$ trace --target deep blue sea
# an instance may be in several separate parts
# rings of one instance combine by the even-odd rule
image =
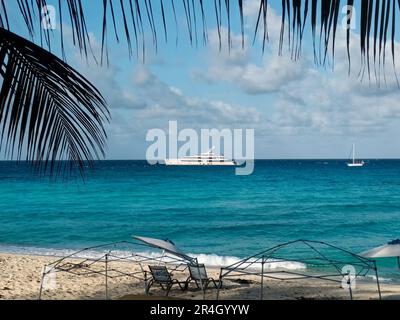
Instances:
[[[114,241],[129,240],[133,234],[172,240],[188,253],[236,257],[244,257],[283,242],[299,239],[319,240],[331,243],[357,253],[400,237],[400,160],[370,160],[364,168],[348,168],[343,160],[292,160],[288,161],[256,161],[254,174],[247,176],[236,176],[232,167],[177,167],[151,166],[143,161],[120,161],[98,162],[94,171],[89,173],[85,182],[79,179],[66,182],[54,182],[36,175],[26,166],[8,162],[0,162],[0,251],[33,252],[50,252],[57,249],[75,249]],[[391,279],[400,278],[395,259],[387,259],[379,263],[384,277]]]

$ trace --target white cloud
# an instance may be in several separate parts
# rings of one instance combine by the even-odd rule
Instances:
[[[203,128],[240,128],[247,125],[252,125],[260,122],[261,116],[255,108],[245,108],[238,105],[233,105],[220,100],[211,100],[204,98],[186,96],[181,89],[171,86],[164,82],[147,67],[142,65],[132,67],[131,78],[125,82],[121,80],[120,69],[113,67],[102,67],[82,65],[80,71],[91,80],[105,97],[111,112],[112,120],[108,129],[110,150],[111,157],[138,158],[144,158],[145,139],[147,131],[154,128],[167,128],[169,121],[177,121],[180,128],[193,128],[199,130]]]
[[[262,150],[266,144],[273,149],[267,151],[269,156],[278,153],[277,141],[290,141],[291,152],[281,153],[296,157],[295,152],[311,142],[323,144],[332,137],[337,137],[336,142],[348,137],[358,136],[393,137],[395,123],[400,120],[400,93],[388,59],[387,84],[378,89],[373,80],[369,86],[367,77],[362,84],[357,76],[360,67],[359,60],[359,37],[354,33],[352,43],[352,77],[347,75],[348,68],[345,36],[342,30],[338,30],[335,72],[314,67],[311,44],[305,42],[303,55],[300,61],[292,62],[287,50],[282,57],[278,56],[278,44],[280,24],[280,17],[270,7],[269,12],[269,28],[270,42],[263,57],[259,46],[251,47],[253,29],[247,29],[246,46],[243,50],[241,35],[232,33],[232,47],[230,52],[225,44],[219,53],[219,40],[217,31],[210,31],[208,53],[200,63],[204,63],[202,69],[195,72],[197,79],[212,84],[226,84],[231,85],[235,94],[242,97],[241,101],[248,98],[253,108],[245,107],[235,103],[228,103],[222,99],[210,99],[204,96],[189,96],[177,84],[173,86],[163,81],[147,67],[140,65],[132,68],[131,77],[126,81],[121,80],[121,70],[114,67],[100,69],[82,65],[80,70],[92,80],[108,100],[113,117],[110,132],[110,143],[113,149],[111,155],[119,154],[122,149],[135,148],[133,141],[143,140],[148,129],[167,126],[169,120],[178,120],[180,127],[206,128],[239,127],[254,127],[259,140],[256,145],[257,153],[267,156]],[[259,0],[247,0],[245,10],[247,19],[257,19]],[[223,29],[221,37],[225,40],[227,31]]]
[[[177,120],[183,125],[189,126],[195,128],[207,128],[228,127],[256,123],[260,121],[260,115],[254,108],[245,108],[238,105],[234,106],[225,102],[216,100],[209,100],[202,98],[188,97],[183,94],[182,91],[163,82],[145,67],[141,67],[134,72],[134,82],[139,85],[141,93],[142,99],[147,101],[148,107],[136,113],[139,119],[149,121],[154,125],[157,123],[167,125],[169,120]]]
[[[258,132],[267,135],[307,135],[311,134],[336,135],[383,134],[387,126],[391,126],[394,121],[400,120],[400,93],[395,76],[391,69],[391,57],[387,58],[386,82],[379,88],[373,80],[369,85],[367,74],[362,82],[357,76],[360,69],[359,34],[353,33],[351,45],[352,57],[352,75],[348,77],[348,65],[345,32],[339,27],[336,44],[336,60],[335,71],[314,66],[312,48],[309,43],[304,43],[303,55],[300,61],[291,61],[289,52],[285,52],[283,57],[278,56],[278,39],[280,23],[280,18],[270,7],[269,12],[269,26],[275,29],[269,33],[273,36],[262,59],[252,55],[259,47],[252,50],[248,41],[245,49],[241,50],[241,36],[233,34],[233,47],[230,52],[217,50],[218,37],[215,31],[211,32],[208,66],[205,70],[196,70],[195,76],[210,83],[226,83],[241,90],[245,95],[265,97],[269,102],[273,93],[273,103],[260,104],[259,107],[265,110]],[[246,14],[252,18],[258,15],[257,1],[249,0]]]

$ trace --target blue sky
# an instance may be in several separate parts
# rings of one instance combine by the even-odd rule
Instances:
[[[339,27],[335,69],[316,67],[313,62],[311,39],[307,33],[303,46],[303,53],[300,61],[292,62],[286,48],[283,58],[278,56],[278,44],[280,25],[280,2],[271,1],[268,19],[270,40],[263,56],[259,41],[251,45],[258,8],[259,0],[245,0],[245,19],[246,47],[242,50],[238,14],[232,17],[232,48],[229,52],[226,40],[226,29],[223,29],[223,45],[220,53],[214,14],[214,6],[206,5],[209,41],[207,46],[203,47],[200,31],[198,45],[190,46],[185,17],[178,4],[178,46],[175,45],[175,24],[172,17],[167,17],[169,42],[165,44],[161,19],[157,23],[159,46],[156,54],[150,36],[147,40],[146,63],[135,57],[129,60],[123,34],[121,44],[116,43],[111,31],[108,36],[111,62],[109,67],[100,67],[81,58],[77,49],[73,47],[67,21],[65,25],[68,61],[91,80],[103,93],[109,105],[113,118],[109,128],[108,159],[143,159],[148,145],[145,140],[147,130],[154,128],[167,128],[169,120],[177,120],[180,129],[189,128],[254,128],[256,137],[255,148],[257,158],[347,158],[353,141],[357,143],[360,156],[366,158],[400,157],[400,147],[398,143],[400,116],[400,90],[396,86],[391,66],[387,72],[387,85],[378,89],[375,83],[361,82],[358,77],[359,53],[357,46],[357,29],[352,31],[353,73],[348,77],[347,70],[348,64],[343,30]],[[88,9],[88,28],[91,33],[95,53],[100,53],[102,9],[99,0],[85,2]],[[56,40],[54,52],[59,55]]]

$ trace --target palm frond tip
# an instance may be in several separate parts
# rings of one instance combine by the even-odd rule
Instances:
[[[24,150],[26,160],[54,171],[61,165],[53,160],[67,160],[71,163],[75,163],[82,170],[86,164],[104,155],[106,136],[103,124],[110,118],[104,100],[100,93],[82,76],[61,60],[35,44],[4,29],[0,28],[0,72],[3,79],[0,94],[0,149],[12,158],[21,159]]]
[[[290,48],[290,55],[295,61],[301,56],[301,47],[308,25],[314,46],[315,63],[325,65],[330,59],[334,62],[336,37],[341,12],[345,6],[356,9],[357,14],[348,14],[348,26],[352,25],[356,18],[359,20],[360,46],[362,68],[361,75],[367,71],[370,76],[372,68],[378,78],[386,63],[387,57],[386,53],[387,43],[391,42],[391,58],[395,63],[396,14],[400,7],[400,0],[364,0],[360,1],[348,0],[281,0],[281,23],[279,53],[283,55],[283,47],[286,42]],[[97,0],[103,13],[99,16],[99,24],[102,28],[102,40],[101,61],[107,60],[108,56],[107,34],[112,33],[118,41],[124,39],[127,44],[129,55],[131,55],[135,44],[137,57],[141,50],[144,56],[146,38],[149,34],[157,50],[160,38],[169,39],[169,26],[175,25],[178,40],[177,10],[182,15],[186,23],[188,38],[191,44],[197,43],[200,37],[207,43],[210,20],[214,21],[219,35],[221,47],[223,42],[221,29],[224,25],[228,31],[228,46],[231,46],[231,37],[232,21],[240,21],[243,45],[245,40],[244,31],[244,8],[246,0],[162,0],[158,1],[144,0]],[[71,25],[74,44],[86,55],[91,52],[90,39],[86,21],[87,11],[84,0],[58,0],[58,15],[60,28],[67,22]],[[48,30],[42,31],[40,17],[42,7],[47,4],[46,0],[16,0],[25,25],[32,36],[39,32],[50,46],[51,40]],[[260,5],[254,35],[262,29],[262,50],[264,50],[268,39],[268,0],[260,0]],[[0,0],[0,26],[12,31],[8,15],[10,2]],[[349,28],[347,35],[347,48],[350,62],[350,43],[352,33]],[[61,47],[64,57],[64,32],[61,30]]]

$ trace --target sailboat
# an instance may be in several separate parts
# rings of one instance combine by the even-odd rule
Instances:
[[[353,144],[352,155],[352,162],[347,163],[347,166],[350,167],[362,167],[366,164],[365,163],[364,161],[356,160],[356,149],[355,144]]]

